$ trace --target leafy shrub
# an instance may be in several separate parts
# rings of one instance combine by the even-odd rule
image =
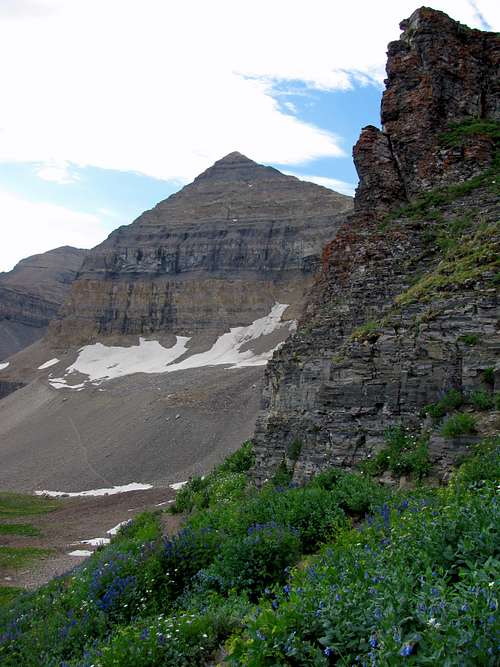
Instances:
[[[363,461],[360,467],[366,473],[370,475],[376,475],[388,470],[397,475],[410,474],[419,480],[426,476],[429,472],[431,467],[428,455],[428,441],[426,436],[417,436],[400,426],[387,429],[385,436],[387,446],[380,451],[371,459]]]
[[[483,380],[486,384],[493,386],[494,384],[494,368],[490,367],[484,369],[482,374]]]
[[[423,413],[428,415],[435,420],[441,419],[445,414],[462,406],[464,402],[464,398],[460,391],[451,388],[437,403],[426,405],[423,409]]]
[[[349,514],[362,515],[370,511],[383,504],[387,499],[388,495],[387,490],[372,480],[368,477],[357,474],[349,473],[339,469],[333,469],[320,474],[312,480],[311,484],[330,491],[338,506]]]
[[[457,413],[446,420],[441,430],[442,435],[449,438],[466,434],[470,434],[476,432],[477,422],[477,418],[469,413]]]
[[[211,586],[215,585],[220,591],[225,592],[232,590],[248,592],[252,599],[257,599],[267,585],[274,582],[281,583],[287,578],[287,567],[296,563],[300,555],[300,539],[297,530],[281,526],[272,522],[265,524],[256,524],[249,527],[243,539],[232,539],[225,542],[220,551],[218,558],[208,570],[200,575],[208,581]]]
[[[491,394],[483,390],[476,390],[469,395],[469,401],[476,409],[481,410],[488,410],[494,407],[494,396]]]
[[[287,455],[292,461],[296,462],[299,458],[302,450],[303,444],[301,440],[296,439],[288,446],[287,451]]]
[[[213,504],[232,501],[243,496],[247,485],[247,473],[254,463],[255,458],[251,441],[246,441],[241,448],[232,454],[219,466],[211,473],[204,478],[198,477],[193,478],[177,492],[175,502],[169,510],[173,513],[189,512],[195,509],[204,509]]]

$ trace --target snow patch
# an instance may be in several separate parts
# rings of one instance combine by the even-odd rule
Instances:
[[[39,370],[43,370],[55,365],[61,361],[57,358],[53,358],[39,366],[38,369]]]
[[[82,544],[88,544],[92,546],[99,546],[106,545],[110,543],[110,538],[90,538],[92,539],[82,540],[81,541]]]
[[[6,368],[10,365],[10,362],[3,362],[5,363],[0,363],[0,371],[5,369]]]
[[[282,322],[281,317],[289,305],[276,303],[269,314],[256,320],[248,326],[236,327],[220,336],[208,351],[192,355],[179,362],[175,361],[187,352],[188,337],[176,337],[176,342],[171,348],[165,348],[157,341],[149,341],[141,337],[138,345],[129,347],[108,346],[98,343],[82,347],[75,362],[67,368],[63,377],[49,379],[49,384],[55,389],[67,388],[78,391],[84,388],[87,384],[98,385],[105,381],[135,373],[164,373],[209,366],[224,365],[231,369],[265,365],[282,343],[269,350],[259,354],[250,349],[241,350],[253,341],[282,329],[289,333],[296,329],[295,321]],[[69,384],[68,380],[72,374],[80,374],[88,376],[84,382],[74,385]]]
[[[103,496],[139,490],[146,490],[152,488],[151,484],[131,483],[126,485],[109,488],[105,488],[76,492],[53,491],[45,490],[35,491],[35,495],[53,497],[73,497],[96,496]]]
[[[68,553],[68,555],[76,557],[86,557],[91,556],[93,552],[88,550],[75,550],[73,551]]]
[[[126,520],[119,523],[114,527],[107,531],[107,535],[108,534],[113,536],[116,535],[121,527],[130,523],[131,523],[131,519],[127,520]]]
[[[174,490],[179,490],[185,486],[188,482],[187,480],[185,481],[175,483],[168,485]]]

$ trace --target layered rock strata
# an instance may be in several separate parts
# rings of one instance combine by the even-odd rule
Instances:
[[[83,261],[86,251],[66,246],[26,258],[19,262],[12,271],[0,275],[0,361],[19,351],[45,335],[49,321],[57,316],[62,304],[67,296],[71,285]]]
[[[500,117],[493,93],[498,90],[499,69],[492,66],[500,45],[498,36],[467,29],[439,12],[423,8],[402,24],[404,31],[400,41],[389,45],[388,80],[381,110],[385,132],[365,127],[354,152],[360,179],[354,214],[323,252],[323,267],[296,333],[274,356],[267,369],[261,412],[255,435],[257,458],[256,475],[261,480],[271,476],[283,460],[294,469],[294,477],[299,481],[329,466],[351,467],[377,452],[384,445],[384,433],[389,426],[401,424],[422,432],[433,427],[422,419],[422,406],[435,402],[450,389],[491,391],[484,378],[497,367],[500,349],[498,294],[500,239],[497,176],[488,167],[493,163],[495,136],[468,133],[450,154],[446,145],[441,152],[443,131],[473,114],[495,123]],[[442,474],[464,449],[464,440],[450,441],[433,434],[428,444],[431,460]],[[408,197],[448,183],[462,183],[464,187],[441,190],[439,196],[430,196],[380,222],[380,216],[398,208]],[[466,181],[468,177],[482,173],[483,178]],[[289,456],[301,449],[297,462]],[[498,390],[499,372],[494,379]]]
[[[61,343],[88,341],[102,336],[173,331],[182,334],[222,331],[235,326],[247,324],[268,313],[275,301],[292,304],[299,303],[305,286],[317,267],[322,245],[331,237],[352,207],[352,200],[325,188],[284,175],[272,168],[259,165],[238,153],[232,153],[216,163],[189,185],[142,215],[131,225],[119,228],[102,244],[93,249],[86,259],[59,321],[52,326],[52,336]]]

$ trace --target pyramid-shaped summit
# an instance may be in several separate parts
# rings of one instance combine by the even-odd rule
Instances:
[[[74,287],[72,298],[57,329],[64,332],[73,331],[80,338],[92,337],[96,334],[125,333],[140,334],[157,330],[189,331],[210,326],[215,322],[234,326],[267,314],[280,295],[268,285],[285,284],[290,280],[300,283],[302,292],[305,276],[311,276],[325,242],[333,237],[338,227],[352,207],[352,199],[331,190],[283,174],[274,168],[261,165],[238,152],[232,152],[216,162],[190,184],[144,213],[133,224],[116,229],[106,241],[89,253]],[[268,287],[256,291],[249,285],[264,281]],[[196,283],[200,294],[193,292]],[[246,290],[249,299],[241,296]]]

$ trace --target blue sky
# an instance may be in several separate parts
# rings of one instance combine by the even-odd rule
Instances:
[[[9,270],[20,258],[64,244],[91,247],[104,239],[113,228],[129,222],[186,183],[224,155],[236,149],[254,160],[350,194],[358,181],[350,153],[363,125],[378,125],[387,43],[399,37],[398,23],[418,6],[411,0],[354,0],[343,6],[330,0],[213,0],[173,0],[169,3],[147,0],[0,0],[0,58],[10,66],[1,71],[2,101],[0,117],[0,270]],[[474,27],[500,29],[500,11],[493,0],[442,0],[427,3]]]

